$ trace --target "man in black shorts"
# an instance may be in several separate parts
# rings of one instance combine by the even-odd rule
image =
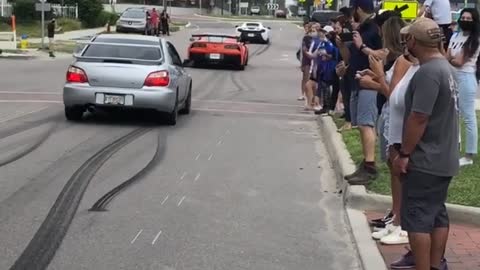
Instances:
[[[402,143],[398,148],[398,154],[394,159],[394,168],[397,173],[402,173],[402,184],[401,227],[408,232],[410,244],[415,258],[417,270],[425,270],[440,269],[440,265],[446,265],[446,261],[442,262],[448,237],[449,221],[445,205],[449,185],[452,178],[458,173],[459,165],[459,157],[458,140],[459,130],[457,97],[458,91],[453,69],[441,53],[440,48],[443,35],[441,29],[433,20],[425,18],[419,18],[412,24],[402,29],[400,34],[408,36],[404,41],[410,53],[420,61],[421,66],[412,79],[405,96],[405,117]]]

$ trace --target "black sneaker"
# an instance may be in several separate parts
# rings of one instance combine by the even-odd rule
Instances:
[[[348,181],[349,180],[352,178],[356,177],[363,169],[364,167],[364,162],[362,161],[359,165],[356,171],[351,174],[347,175],[344,176],[344,179]]]
[[[356,175],[352,177],[347,180],[350,185],[365,185],[369,183],[377,178],[378,174],[376,170],[368,170],[364,167],[363,167],[359,169],[359,173]]]
[[[316,110],[314,113],[317,115],[323,115],[328,114],[328,110],[324,108],[320,109],[322,110]]]
[[[390,222],[393,219],[394,215],[392,211],[390,210],[388,210],[386,214],[381,218],[370,220],[370,222],[369,222],[371,226],[379,228],[385,228],[386,224]]]
[[[392,270],[395,269],[411,269],[415,268],[415,260],[413,254],[411,250],[407,249],[408,251],[406,254],[402,255],[402,257],[396,261],[392,262],[390,266]]]

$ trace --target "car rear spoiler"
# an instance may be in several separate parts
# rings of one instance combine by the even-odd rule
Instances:
[[[213,34],[192,34],[192,38],[208,37],[212,37],[227,38],[234,39],[238,40],[240,38],[237,36],[233,35],[229,35]]]
[[[84,56],[83,54],[86,49],[88,45],[102,45],[120,47],[127,47],[150,48],[155,48],[160,50],[160,45],[135,44],[125,43],[113,43],[103,42],[83,41],[79,41],[76,45],[84,45],[74,53],[73,52],[73,57],[79,60],[105,60],[123,62],[130,62],[134,64],[159,64],[163,62],[163,56],[161,52],[160,54],[161,58],[152,60],[131,58],[111,57]]]

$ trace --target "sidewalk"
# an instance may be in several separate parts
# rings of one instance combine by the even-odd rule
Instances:
[[[449,270],[480,270],[480,228],[474,226],[458,224],[451,224],[450,235],[445,256],[448,262]],[[388,267],[394,261],[400,258],[404,254],[406,253],[405,245],[401,245],[389,246],[378,243],[377,245]],[[383,213],[367,212],[366,215],[369,220],[375,218],[381,217]]]
[[[106,31],[106,27],[103,27],[99,28],[85,29],[79,30],[66,32],[61,34],[56,34],[55,36],[55,40],[58,41],[68,41],[83,40],[87,40],[93,36],[104,31]],[[41,38],[32,38],[27,40],[31,43],[39,43],[41,42]],[[113,32],[115,31],[115,27],[113,26],[112,25],[111,30]],[[46,36],[44,40],[47,44],[48,43],[48,39]]]

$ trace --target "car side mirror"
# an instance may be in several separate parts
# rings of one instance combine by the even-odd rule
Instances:
[[[267,29],[271,30],[271,27],[267,27]]]
[[[192,42],[196,40],[192,37],[189,39],[191,43]]]
[[[235,28],[238,28],[240,26],[236,25],[235,24]]]

